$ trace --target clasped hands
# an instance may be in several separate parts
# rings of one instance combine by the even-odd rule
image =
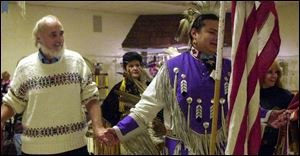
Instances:
[[[279,128],[287,124],[290,119],[291,112],[288,110],[282,109],[284,110],[273,110],[270,115],[268,123],[274,128]]]
[[[99,128],[94,128],[94,132],[96,140],[103,144],[110,146],[112,146],[118,144],[120,142],[118,137],[114,129],[112,128],[107,128],[101,127]]]

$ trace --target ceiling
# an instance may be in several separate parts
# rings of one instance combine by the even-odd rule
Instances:
[[[181,14],[184,10],[188,8],[192,1],[26,1],[26,5],[34,5],[45,6],[58,7],[78,9],[94,10],[103,12],[112,13],[130,14],[137,15],[142,15],[165,14]],[[298,4],[299,6],[299,1],[276,1],[277,5],[293,5]],[[230,11],[231,1],[227,1],[226,6],[228,12]]]
[[[26,5],[33,5],[46,6],[57,7],[72,8],[90,10],[112,13],[131,14],[136,15],[159,14],[175,14],[182,13],[187,7],[187,5],[192,1],[26,1]]]

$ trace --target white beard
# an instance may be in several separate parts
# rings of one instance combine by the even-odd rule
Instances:
[[[41,50],[46,57],[50,57],[50,59],[56,57],[60,57],[63,53],[65,48],[64,47],[63,45],[60,50],[56,51],[51,50],[44,46],[40,44],[40,46]]]

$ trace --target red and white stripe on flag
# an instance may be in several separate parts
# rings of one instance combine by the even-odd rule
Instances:
[[[225,153],[230,155],[234,154],[238,155],[247,154],[258,154],[261,138],[259,94],[260,87],[259,84],[259,78],[264,75],[275,59],[279,51],[280,43],[278,20],[274,2],[270,1],[255,2],[253,1],[232,1],[232,8],[233,38],[231,57],[232,59],[232,70],[229,88],[229,92],[228,97],[229,101],[228,122],[228,141]]]

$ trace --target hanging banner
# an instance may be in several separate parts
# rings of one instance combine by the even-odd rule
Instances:
[[[18,1],[18,3],[17,1],[18,5],[21,9],[21,14],[24,19],[26,12],[25,1]]]
[[[1,1],[1,13],[5,13],[4,12],[8,13],[8,1]]]

